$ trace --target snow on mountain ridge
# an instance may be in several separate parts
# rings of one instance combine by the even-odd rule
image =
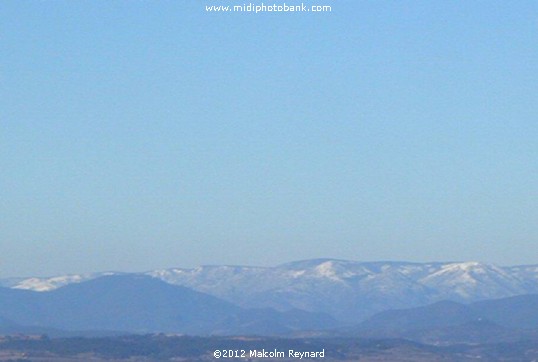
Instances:
[[[507,269],[498,267],[494,265],[475,262],[466,262],[464,263],[453,263],[442,266],[441,269],[421,279],[420,283],[439,290],[444,290],[444,296],[448,299],[465,301],[469,299],[484,299],[505,297],[528,293],[520,278],[510,273]]]
[[[381,310],[412,307],[443,300],[467,302],[525,294],[538,293],[538,266],[501,267],[477,262],[416,263],[406,262],[361,262],[331,259],[316,259],[289,263],[271,267],[215,265],[188,269],[182,268],[159,269],[140,274],[148,275],[171,284],[183,286],[221,298],[240,306],[258,308],[269,307],[281,310],[287,310],[295,308],[331,314],[341,320],[359,320]],[[20,281],[11,280],[5,284],[14,288],[46,292],[71,283],[78,283],[101,276],[102,273],[45,278],[30,278]]]
[[[219,279],[219,282],[235,279],[239,281],[248,277],[267,277],[280,279],[323,278],[338,282],[344,281],[349,282],[357,278],[375,279],[384,274],[390,275],[400,274],[414,281],[432,287],[440,284],[453,285],[477,285],[482,277],[496,275],[498,280],[503,280],[510,284],[521,282],[521,279],[538,279],[538,266],[531,266],[499,267],[492,264],[486,264],[474,261],[466,262],[434,263],[382,262],[361,262],[332,259],[315,259],[289,263],[274,267],[230,266],[228,265],[202,266],[190,269],[182,268],[159,269],[143,273],[170,283],[175,284],[206,282]],[[28,278],[5,284],[12,288],[39,291],[49,291],[73,283],[77,283],[96,278],[101,276],[115,274],[112,272],[57,276],[48,278],[38,277]]]
[[[57,276],[48,278],[44,277],[35,277],[24,279],[10,287],[14,289],[31,290],[41,292],[48,292],[70,284],[79,283],[103,276],[118,274],[113,272],[105,272],[101,273],[75,274],[71,275]]]

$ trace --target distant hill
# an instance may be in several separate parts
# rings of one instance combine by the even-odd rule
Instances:
[[[485,318],[507,327],[516,328],[538,328],[538,294],[532,295],[524,295],[500,299],[477,302],[470,305],[470,307]]]
[[[378,313],[360,324],[360,328],[372,330],[400,330],[423,329],[453,326],[478,321],[489,321],[507,328],[520,328],[525,329],[538,328],[538,295],[534,294],[477,302],[466,305],[454,302],[444,301],[421,307],[398,310],[391,310]]]
[[[436,344],[441,343],[488,343],[523,340],[538,340],[538,295],[525,295],[514,297],[477,302],[467,305],[454,302],[444,301],[421,307],[397,310],[390,310],[379,313],[354,327],[349,327],[338,330],[334,335],[340,335],[383,338],[404,338],[426,343]]]
[[[442,301],[427,306],[408,309],[396,310],[390,310],[379,313],[359,324],[359,329],[364,330],[401,331],[437,328],[441,327],[454,326],[482,319],[482,315],[470,307],[456,302],[446,301]]]
[[[3,317],[20,326],[42,327],[81,331],[96,330],[122,331],[139,333],[158,332],[181,333],[202,335],[209,334],[285,334],[297,329],[314,329],[336,324],[334,320],[328,316],[298,311],[279,312],[269,309],[247,309],[239,307],[215,297],[183,287],[171,285],[154,278],[142,275],[113,275],[63,287],[46,293],[4,288],[0,288],[0,310]]]

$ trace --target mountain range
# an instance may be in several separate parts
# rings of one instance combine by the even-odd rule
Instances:
[[[444,262],[422,263],[400,262],[363,262],[329,259],[318,259],[287,263],[273,267],[237,266],[202,266],[195,268],[180,268],[162,269],[130,274],[113,272],[47,277],[0,279],[0,284],[12,290],[50,293],[68,286],[72,287],[106,276],[145,276],[210,296],[244,309],[270,308],[280,312],[297,311],[329,315],[341,323],[350,325],[360,323],[377,313],[393,309],[414,308],[442,301],[466,303],[538,293],[538,265],[518,266],[500,266],[475,262]]]

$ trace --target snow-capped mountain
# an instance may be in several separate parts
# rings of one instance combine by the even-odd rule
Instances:
[[[20,279],[15,282],[6,282],[1,285],[12,287],[10,288],[17,289],[30,290],[42,292],[51,291],[66,285],[88,281],[103,276],[120,274],[121,273],[105,272],[103,273],[92,273],[76,275],[71,275],[59,276],[48,278],[41,278],[35,277],[24,279]]]
[[[443,300],[468,302],[526,294],[538,293],[538,266],[523,266],[503,267],[476,262],[422,263],[398,262],[362,262],[328,259],[317,259],[288,263],[273,267],[229,266],[203,266],[190,269],[178,268],[155,270],[143,273],[171,284],[186,287],[221,298],[242,307],[254,308],[269,307],[284,311],[294,309],[327,313],[342,321],[354,322],[359,321],[377,312],[390,309],[415,307]],[[91,274],[62,276],[50,278],[37,278],[4,280],[0,283],[11,288],[39,291],[50,291],[69,284],[82,282],[113,273],[97,273]]]

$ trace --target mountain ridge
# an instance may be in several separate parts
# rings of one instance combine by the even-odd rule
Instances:
[[[538,265],[501,266],[473,261],[463,262],[429,262],[381,261],[361,262],[341,259],[319,258],[284,263],[276,266],[207,265],[194,268],[177,268],[157,269],[140,273],[96,273],[60,276],[49,278],[30,278],[0,282],[12,288],[48,292],[67,285],[83,282],[107,274],[147,275],[170,284],[182,286],[217,297],[244,308],[273,308],[280,311],[299,309],[310,312],[327,313],[339,320],[350,323],[357,323],[383,310],[417,307],[445,300],[465,303],[538,293]]]

